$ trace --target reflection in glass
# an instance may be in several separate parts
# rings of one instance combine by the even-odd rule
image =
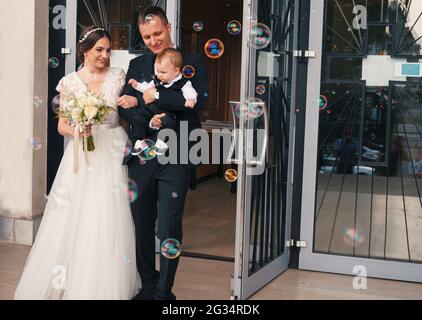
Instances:
[[[422,33],[422,21],[421,17],[422,9],[422,5],[421,1],[403,0],[405,1],[397,1],[396,33],[395,41],[396,51],[396,55],[402,56],[403,55],[408,55],[412,56],[421,55]]]
[[[359,140],[359,134],[358,130],[360,120],[361,88],[355,85],[343,84],[324,84],[320,93],[328,99],[328,107],[320,112],[319,141],[319,159],[318,167],[320,172],[331,173],[353,173],[353,167],[357,165]]]
[[[388,26],[370,26],[368,29],[368,55],[391,55],[392,47],[392,37],[391,28]]]
[[[330,61],[330,79],[337,80],[361,80],[362,76],[362,58],[355,58],[351,57],[345,58],[333,57]]]
[[[353,22],[355,18],[355,14],[353,12],[354,7],[358,5],[366,6],[366,1],[362,0],[351,1],[345,0],[326,0],[326,9],[327,13],[326,18],[326,35],[325,39],[326,43],[326,50],[335,53],[362,53],[364,46],[364,33],[362,29],[355,29],[353,26]]]
[[[385,0],[370,0],[367,4],[367,12],[368,22],[379,23],[386,23],[392,21],[394,18],[393,4],[396,2]]]
[[[315,235],[314,250],[318,252],[365,257],[422,262],[422,239],[420,235],[422,210],[421,192],[422,160],[422,84],[392,83],[389,92],[386,87],[367,88],[364,102],[363,127],[357,122],[350,120],[359,117],[360,101],[352,93],[360,91],[359,87],[353,89],[343,84],[337,85],[336,94],[341,94],[342,99],[329,98],[339,110],[332,113],[335,119],[329,119],[330,116],[322,114],[320,120],[319,154],[316,209],[315,216]],[[333,95],[335,84],[323,84],[323,92],[325,96]],[[391,106],[391,116],[387,115]],[[363,137],[359,139],[360,131]],[[387,150],[388,156],[383,151]]]
[[[363,127],[363,138],[361,162],[378,163],[382,163],[386,160],[387,140],[387,131],[388,101],[388,87],[367,87]]]
[[[390,61],[390,66],[395,65],[394,57],[403,55],[412,57],[421,55],[422,27],[422,1],[390,1],[368,0],[368,30],[350,30],[352,6],[363,4],[348,0],[327,0],[321,94],[328,105],[320,109],[319,118],[318,172],[315,217],[314,251],[324,253],[415,262],[422,262],[422,196],[422,82],[417,78],[403,82],[397,82],[382,75],[372,74],[368,82],[362,81],[362,60],[368,55],[387,55],[384,61]],[[376,71],[378,66],[368,65],[377,59],[367,59],[364,64]],[[417,70],[407,70],[417,75]]]
[[[112,50],[129,50],[129,26],[111,26],[110,28],[110,32],[112,39]]]
[[[117,41],[121,41],[124,43],[112,43],[119,50],[123,49],[133,51],[142,51],[146,49],[139,32],[137,20],[139,14],[142,8],[153,5],[157,5],[166,8],[166,0],[104,0],[100,1],[96,0],[78,0],[78,34],[82,33],[84,29],[91,25],[95,25],[102,26],[108,30],[115,29],[112,25],[121,24],[128,25],[128,31],[116,31],[120,34],[128,34],[121,38],[117,35]],[[129,34],[132,34],[132,39],[129,39]]]
[[[422,56],[422,2],[409,0],[392,1],[386,0],[363,0],[359,1],[351,0],[326,0],[325,33],[325,50],[327,53],[342,54],[384,55],[405,56]],[[360,8],[367,8],[367,27],[358,27],[362,17],[362,12]]]
[[[249,258],[249,275],[254,274],[281,256],[285,253],[287,202],[287,188],[289,160],[290,144],[290,111],[292,106],[290,101],[292,86],[292,73],[293,59],[292,54],[283,54],[279,59],[279,63],[275,64],[276,70],[270,74],[258,74],[257,83],[265,83],[268,89],[266,94],[260,96],[253,87],[253,94],[263,100],[267,106],[269,117],[269,146],[266,169],[264,175],[251,175],[251,192]],[[293,19],[295,9],[293,0],[283,1],[262,0],[258,2],[258,22],[270,26],[274,39],[264,50],[268,52],[292,52],[294,30]],[[259,117],[253,120],[255,129],[264,129],[264,117]],[[259,63],[259,51],[256,51],[256,63]],[[254,148],[258,149],[255,141]]]

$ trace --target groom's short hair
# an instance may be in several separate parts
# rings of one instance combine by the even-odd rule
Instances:
[[[169,23],[166,14],[162,8],[158,6],[149,6],[151,7],[144,8],[140,13],[138,19],[138,24],[144,24],[148,21],[147,17],[152,16],[159,16],[165,26]]]

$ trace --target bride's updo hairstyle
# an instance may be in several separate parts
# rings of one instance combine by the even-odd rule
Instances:
[[[111,37],[109,33],[102,27],[98,26],[91,26],[84,30],[84,31],[81,35],[77,45],[77,58],[83,65],[85,58],[84,54],[88,51],[91,50],[100,39],[107,37],[111,41]]]

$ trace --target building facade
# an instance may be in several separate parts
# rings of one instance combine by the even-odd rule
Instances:
[[[246,298],[289,267],[329,272],[422,282],[422,197],[422,112],[420,107],[422,87],[422,3],[409,0],[251,0],[202,1],[182,0],[153,1],[135,0],[91,1],[69,0],[2,0],[1,19],[0,81],[1,105],[5,115],[0,121],[2,156],[0,162],[0,240],[30,245],[34,239],[47,195],[53,181],[66,142],[57,134],[56,121],[51,102],[56,94],[55,85],[62,76],[78,69],[75,52],[77,38],[84,28],[92,24],[104,26],[112,35],[112,65],[126,70],[130,59],[146,52],[135,21],[142,7],[155,4],[165,7],[171,24],[173,40],[181,50],[205,54],[209,69],[209,102],[201,114],[205,130],[212,136],[214,130],[232,128],[241,130],[236,140],[238,151],[230,154],[224,164],[201,165],[195,171],[185,213],[192,235],[184,246],[187,253],[199,257],[232,261],[234,268],[232,284],[234,298]],[[234,112],[239,105],[254,105],[258,101],[265,106],[259,117],[250,117]],[[224,54],[212,57],[203,50],[211,43],[224,45]],[[226,169],[236,170],[237,182],[228,184],[222,178]],[[263,144],[259,142],[251,132],[263,132]],[[203,235],[208,232],[212,235],[205,241]],[[220,241],[228,241],[214,251]]]

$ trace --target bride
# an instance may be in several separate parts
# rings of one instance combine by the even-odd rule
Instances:
[[[48,199],[43,219],[38,234],[27,261],[15,294],[15,299],[130,299],[138,292],[140,281],[136,266],[135,234],[128,196],[128,181],[126,169],[122,165],[127,139],[126,131],[118,125],[118,111],[112,113],[106,124],[98,125],[86,130],[85,135],[94,135],[95,151],[84,154],[81,142],[74,154],[77,145],[73,139],[74,128],[63,118],[59,119],[58,131],[61,135],[72,138],[65,151]],[[104,29],[92,26],[82,34],[78,44],[78,56],[83,64],[83,68],[64,77],[59,83],[57,89],[60,93],[60,101],[68,94],[89,90],[97,94],[102,93],[110,106],[116,109],[116,101],[125,82],[125,73],[120,69],[108,67],[111,47],[111,37]],[[74,161],[79,162],[79,169],[74,172]]]

